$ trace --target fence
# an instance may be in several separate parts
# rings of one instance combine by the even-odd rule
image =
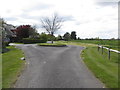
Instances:
[[[120,54],[120,51],[108,48],[101,45],[98,45],[98,51],[99,51],[101,47],[102,51],[102,55],[103,53],[103,49],[109,50],[108,51],[108,59],[110,59],[111,52],[114,52]]]

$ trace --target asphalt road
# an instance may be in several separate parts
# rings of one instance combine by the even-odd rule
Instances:
[[[25,45],[17,45],[17,47],[23,49],[24,53],[25,51],[26,59],[26,65],[25,69],[20,76],[17,81],[14,87],[17,88],[100,88],[104,87],[102,83],[97,79],[94,76],[88,69],[80,57],[80,53],[82,49],[83,51],[83,47],[77,46],[59,47],[45,47],[39,46],[32,44],[27,44]]]

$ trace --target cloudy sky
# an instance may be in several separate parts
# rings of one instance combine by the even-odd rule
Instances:
[[[17,26],[20,25],[26,24],[35,25],[37,26],[38,32],[45,32],[45,30],[42,30],[40,27],[40,18],[44,17],[45,16],[50,16],[54,14],[52,13],[57,13],[61,16],[66,20],[63,24],[62,28],[57,33],[56,31],[56,35],[60,34],[62,35],[66,32],[76,31],[77,33],[77,37],[84,38],[93,38],[97,37],[104,38],[113,38],[111,37],[117,38],[118,36],[118,1],[120,0],[1,0],[0,11],[0,17],[4,18],[5,21],[10,24],[17,25]]]

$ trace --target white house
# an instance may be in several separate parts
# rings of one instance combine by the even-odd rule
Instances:
[[[10,37],[15,37],[16,36],[11,30],[15,29],[15,27],[14,26],[10,24],[2,23],[3,22],[1,18],[0,21],[0,37],[2,37],[2,40],[6,41],[4,42],[9,42],[10,41]]]

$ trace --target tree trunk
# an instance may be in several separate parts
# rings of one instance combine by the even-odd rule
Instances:
[[[53,45],[53,38],[51,42],[52,42]]]
[[[53,45],[53,32],[51,32],[51,42]]]

